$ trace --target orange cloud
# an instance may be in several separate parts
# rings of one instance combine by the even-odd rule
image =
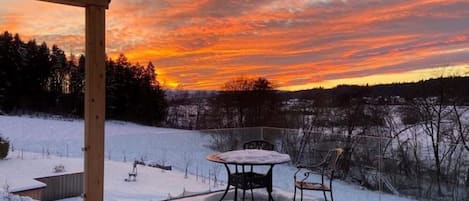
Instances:
[[[449,65],[459,66],[469,63],[467,44],[469,37],[469,2],[461,0],[381,1],[349,1],[259,0],[255,1],[183,0],[179,1],[161,0],[113,1],[107,13],[107,53],[111,58],[123,53],[134,63],[138,62],[144,65],[150,60],[157,66],[160,83],[169,88],[200,89],[218,89],[228,80],[241,76],[262,76],[274,81],[281,89],[297,89],[314,86],[330,86],[338,81],[359,82],[362,77],[380,78],[382,82],[392,82],[381,75],[392,73],[401,75],[421,69],[430,69],[436,66]],[[49,45],[56,44],[67,52],[82,53],[84,49],[84,18],[82,9],[28,0],[3,0],[0,10],[0,25],[2,29],[20,33],[24,39],[36,38],[38,42],[47,41]],[[404,81],[411,79],[407,76],[401,76]]]

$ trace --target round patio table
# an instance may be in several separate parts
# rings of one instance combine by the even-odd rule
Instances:
[[[258,188],[266,188],[270,200],[273,200],[272,193],[272,173],[274,165],[279,164],[286,163],[290,161],[289,155],[279,153],[275,151],[252,149],[246,149],[242,150],[238,150],[219,153],[215,153],[207,155],[207,160],[225,165],[228,177],[227,187],[220,201],[223,200],[229,190],[230,185],[235,187],[234,198],[235,201],[237,200],[237,192],[238,188],[243,189],[243,201],[245,196],[245,190],[250,190]],[[253,171],[253,166],[269,166],[267,173],[258,173]],[[235,170],[233,173],[230,169],[228,165],[235,166]],[[249,171],[245,171],[245,166],[251,167]],[[240,165],[242,167],[240,172],[238,169]]]

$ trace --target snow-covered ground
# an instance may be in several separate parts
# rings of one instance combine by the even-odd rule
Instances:
[[[128,176],[133,164],[129,162],[105,161],[105,200],[114,201],[157,200],[167,199],[169,195],[174,196],[180,195],[183,191],[202,192],[207,190],[208,183],[202,183],[202,180],[197,181],[195,177],[191,177],[185,178],[183,173],[179,171],[163,171],[159,169],[146,166],[137,166],[137,182],[126,182],[124,179]],[[69,158],[53,156],[45,156],[41,154],[28,152],[18,153],[16,151],[9,154],[6,160],[0,160],[0,179],[3,185],[8,185],[10,192],[18,191],[30,187],[41,186],[41,183],[33,179],[60,174],[79,172],[83,170],[83,159],[79,158]],[[59,173],[54,173],[54,167],[62,164],[65,168],[65,172]]]
[[[1,191],[0,194],[0,201],[34,201],[34,200],[28,197],[15,195],[10,194],[6,195],[8,194],[3,195]]]
[[[224,167],[206,160],[206,156],[214,151],[208,148],[210,137],[196,131],[159,128],[144,126],[131,123],[115,121],[106,121],[106,151],[105,194],[106,200],[147,200],[159,200],[167,198],[169,193],[174,196],[180,194],[184,188],[188,191],[202,191],[213,190],[213,185],[208,186],[208,182],[204,183],[200,181],[191,182],[196,178],[195,174],[206,176],[216,174],[219,180],[226,179]],[[15,150],[10,158],[13,160],[0,161],[0,182],[4,183],[5,176],[11,173],[2,166],[8,164],[9,168],[28,166],[27,164],[16,164],[10,161],[18,159],[18,153],[35,152],[38,160],[45,164],[44,170],[50,171],[52,167],[62,162],[67,164],[65,168],[69,170],[82,166],[82,152],[84,127],[82,120],[45,119],[29,117],[5,116],[0,116],[0,133],[9,139]],[[411,199],[374,191],[366,190],[359,186],[336,180],[334,184],[334,199],[339,200],[357,201],[368,200],[403,201]],[[297,168],[288,164],[274,166],[274,186],[282,191],[293,192],[293,175]],[[129,170],[134,159],[142,159],[146,161],[153,161],[160,164],[171,165],[175,170],[163,173],[159,170],[147,167],[139,169],[139,181],[132,183],[127,183],[123,181]],[[190,164],[188,168],[192,174],[188,179],[176,179],[182,175],[186,164]],[[316,200],[322,200],[322,192],[307,192]],[[140,177],[140,170],[152,175]],[[56,155],[48,158],[43,155]],[[209,195],[205,200],[212,200]]]

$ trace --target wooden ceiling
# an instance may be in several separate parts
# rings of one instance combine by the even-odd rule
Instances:
[[[55,3],[63,4],[67,5],[84,7],[89,6],[96,6],[108,8],[108,6],[110,2],[110,0],[40,0],[38,1],[43,1]]]

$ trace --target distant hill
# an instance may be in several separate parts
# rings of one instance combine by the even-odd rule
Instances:
[[[426,97],[439,96],[442,92],[446,98],[457,98],[465,100],[469,100],[469,76],[463,77],[452,77],[436,78],[417,82],[401,83],[383,84],[371,86],[347,85],[340,85],[334,88],[330,89],[315,88],[315,89],[304,90],[292,92],[283,92],[283,96],[286,98],[311,99],[317,99],[319,97],[335,99],[361,97],[389,97],[398,96],[406,99],[410,99],[418,97]]]
[[[340,85],[331,89],[315,88],[306,90],[294,91],[278,91],[283,100],[294,99],[325,100],[335,102],[352,98],[361,98],[365,97],[376,98],[380,97],[384,98],[391,97],[400,97],[409,100],[418,97],[430,97],[439,96],[442,92],[446,98],[457,98],[469,104],[469,76],[459,77],[451,77],[437,78],[413,82],[384,84],[368,86],[354,85]],[[198,91],[194,90],[166,90],[166,98],[171,102],[182,104],[181,101],[187,104],[192,101],[197,101],[201,99],[206,99],[215,96],[219,91],[206,91],[202,90]]]

